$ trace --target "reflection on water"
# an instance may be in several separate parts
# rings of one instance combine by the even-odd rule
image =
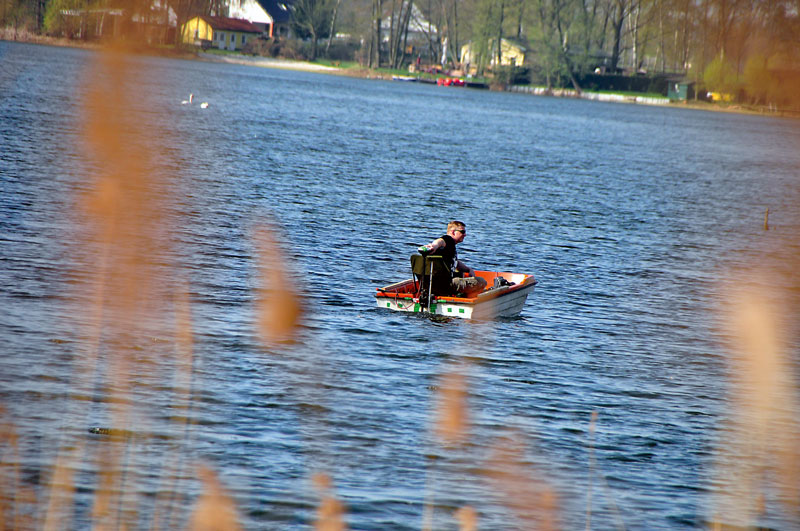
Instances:
[[[115,66],[86,51],[0,43],[1,290],[0,295],[0,402],[3,406],[3,462],[13,475],[1,495],[52,520],[62,511],[80,528],[88,521],[184,526],[214,502],[222,515],[233,508],[244,528],[304,527],[326,517],[359,529],[478,526],[492,530],[532,522],[542,526],[655,529],[693,528],[709,518],[737,525],[741,518],[784,529],[798,521],[779,501],[798,499],[780,487],[798,476],[778,477],[764,495],[763,514],[738,514],[711,493],[758,492],[717,471],[748,453],[717,451],[738,427],[729,413],[750,383],[728,378],[734,333],[721,326],[734,312],[721,280],[739,281],[754,261],[777,271],[768,279],[747,273],[746,284],[778,288],[766,305],[791,295],[777,328],[786,334],[788,365],[797,374],[796,310],[798,241],[798,127],[794,121],[454,89],[206,63],[137,57]],[[519,319],[486,323],[436,321],[375,309],[373,288],[410,276],[408,257],[418,245],[439,235],[452,217],[470,225],[459,257],[481,268],[535,273],[540,282]],[[291,315],[286,293],[301,293],[306,304],[293,341],[262,342],[258,323],[267,293],[275,316]],[[457,437],[440,439],[432,423],[447,417]],[[776,416],[790,442],[797,429],[795,417]],[[790,412],[797,388],[791,383],[777,390]],[[280,276],[267,266],[278,249],[283,258]],[[269,246],[254,237],[262,227],[273,227]],[[181,105],[190,93],[210,106]],[[770,208],[770,231],[763,231],[764,209]],[[92,426],[120,431],[89,433]]]

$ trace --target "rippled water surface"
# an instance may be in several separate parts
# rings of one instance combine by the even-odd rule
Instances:
[[[521,528],[490,472],[492,448],[512,434],[526,445],[520,474],[555,491],[562,528],[590,528],[669,529],[698,527],[711,517],[713,458],[730,405],[721,282],[752,262],[784,264],[774,283],[794,293],[800,285],[795,267],[800,220],[800,129],[796,121],[672,108],[600,103],[180,60],[137,57],[127,93],[103,93],[121,114],[142,125],[133,140],[151,146],[146,168],[163,178],[164,228],[172,245],[158,261],[170,262],[156,316],[174,304],[174,291],[188,291],[193,355],[192,382],[170,377],[175,345],[163,326],[95,346],[97,306],[92,297],[103,253],[87,242],[83,202],[101,165],[87,147],[85,106],[102,71],[96,69],[94,52],[0,42],[0,401],[19,438],[18,464],[24,481],[44,496],[50,471],[61,448],[83,447],[76,469],[75,528],[86,527],[98,478],[92,456],[120,443],[86,431],[113,422],[111,349],[124,348],[145,362],[131,377],[133,409],[124,428],[134,432],[124,464],[137,471],[128,488],[140,496],[140,524],[145,527],[165,493],[180,492],[178,518],[186,518],[200,488],[194,477],[200,463],[215,471],[233,497],[246,529],[310,528],[318,498],[308,478],[317,471],[327,471],[353,529],[457,529],[453,511],[466,504],[477,508],[481,529]],[[468,235],[458,255],[476,268],[531,273],[540,281],[518,319],[481,323],[394,314],[374,307],[374,288],[411,276],[407,257],[455,218],[467,222]],[[259,226],[277,227],[293,285],[303,292],[307,309],[299,340],[291,346],[263,347],[256,331],[256,255],[253,234]],[[438,378],[458,361],[468,360],[470,433],[465,446],[445,448],[432,435]],[[797,523],[776,507],[762,521],[781,530]],[[84,360],[96,352],[99,359],[87,378]],[[177,407],[188,385],[191,404]],[[762,230],[767,207],[771,230]],[[195,104],[180,105],[193,92]]]

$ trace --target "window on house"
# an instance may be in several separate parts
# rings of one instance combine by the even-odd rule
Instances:
[[[243,46],[246,42],[246,35],[243,34],[242,36],[241,43]]]
[[[224,42],[225,38],[225,36],[223,32],[220,32],[218,35],[219,40],[223,42]]]

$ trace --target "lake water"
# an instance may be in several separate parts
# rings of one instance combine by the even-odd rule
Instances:
[[[0,454],[37,497],[40,516],[54,492],[50,479],[57,461],[73,472],[74,494],[66,512],[73,528],[87,528],[104,466],[120,468],[121,515],[141,528],[168,514],[183,526],[202,488],[197,471],[202,464],[217,473],[247,530],[311,528],[319,497],[309,478],[325,471],[353,529],[458,529],[454,511],[468,504],[477,510],[480,530],[525,528],[512,508],[513,492],[556,493],[554,515],[563,529],[632,529],[691,529],[713,520],[740,525],[735,509],[714,516],[718,495],[733,490],[715,466],[734,403],[722,280],[770,283],[796,298],[800,286],[795,259],[800,255],[800,122],[785,119],[533,96],[172,59],[134,58],[122,91],[109,90],[95,52],[0,42],[0,406],[18,438],[18,452]],[[83,203],[99,175],[116,171],[113,157],[103,163],[86,132],[87,106],[99,99],[132,125],[130,149],[146,145],[141,168],[158,177],[160,213],[147,230],[166,233],[147,292],[163,294],[131,317],[95,299],[109,255],[91,238]],[[408,258],[418,246],[441,234],[451,218],[465,221],[469,230],[458,256],[479,269],[532,273],[540,280],[519,318],[485,323],[394,314],[375,307],[374,288],[410,277]],[[305,318],[295,343],[265,347],[257,332],[257,259],[253,231],[271,226],[283,249],[291,284],[304,293]],[[456,367],[467,371],[470,426],[464,445],[444,446],[434,434],[440,376]],[[527,487],[509,489],[496,479],[493,450],[510,436],[524,446],[514,469]],[[187,294],[191,315],[191,380],[181,380],[175,336],[180,292]],[[757,522],[788,530],[799,523],[775,495]],[[87,432],[93,426],[130,430],[134,436],[124,441]],[[114,295],[131,287],[109,275],[105,290]],[[789,346],[791,373],[798,376],[797,339]],[[753,266],[778,271],[769,281],[755,277]],[[787,315],[785,330],[796,331],[796,314]],[[542,505],[536,494],[523,499],[532,509]],[[193,92],[193,105],[180,105]]]

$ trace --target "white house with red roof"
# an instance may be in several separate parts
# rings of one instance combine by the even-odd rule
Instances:
[[[232,2],[229,8],[229,16],[246,20],[260,27],[265,35],[271,37],[285,37],[289,35],[290,31],[291,9],[291,0],[243,0],[239,2]]]

